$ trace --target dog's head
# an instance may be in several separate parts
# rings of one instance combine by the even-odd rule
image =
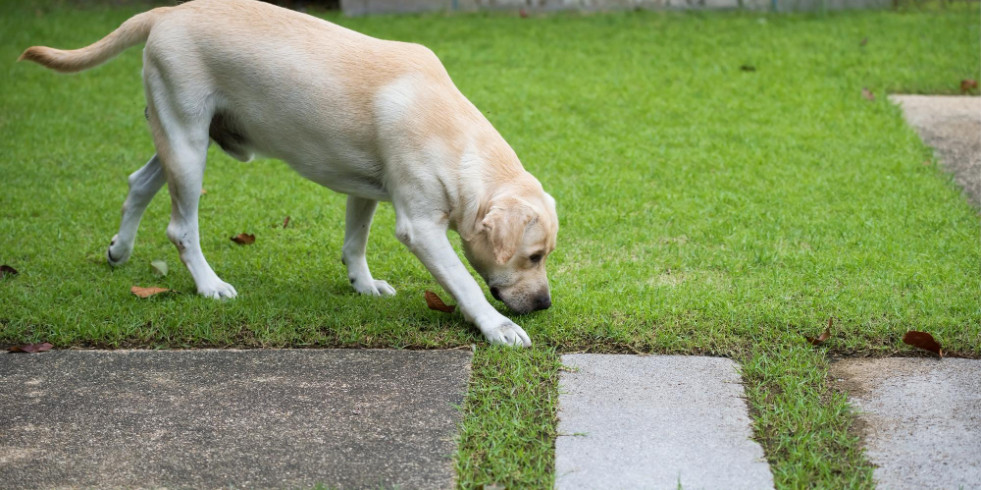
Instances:
[[[481,207],[482,212],[476,218],[472,233],[462,234],[465,255],[473,267],[484,279],[494,297],[519,314],[551,307],[551,297],[546,271],[546,259],[555,248],[558,226],[555,200],[541,189],[536,180],[533,186],[524,186],[517,188],[520,192],[497,193]]]

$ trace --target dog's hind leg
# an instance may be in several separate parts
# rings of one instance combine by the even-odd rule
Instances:
[[[182,99],[166,90],[165,86],[155,86],[160,79],[148,76],[147,84],[149,119],[158,156],[165,173],[172,204],[170,222],[167,228],[167,235],[177,248],[181,259],[192,276],[199,294],[216,299],[234,298],[237,294],[233,287],[219,278],[207,262],[200,247],[198,220],[198,209],[209,142],[208,128],[210,119],[202,114],[186,114],[174,102]],[[145,75],[148,70],[145,64]]]
[[[366,255],[367,241],[373,216],[377,206],[377,201],[349,195],[347,201],[345,235],[341,261],[347,266],[349,280],[355,290],[362,294],[379,296],[395,295],[395,290],[386,281],[373,279],[367,264]]]
[[[140,221],[147,206],[166,181],[166,177],[157,155],[154,155],[144,166],[129,176],[129,191],[122,209],[122,217],[119,231],[112,239],[107,251],[107,260],[110,265],[117,266],[126,262],[129,258],[133,248]]]

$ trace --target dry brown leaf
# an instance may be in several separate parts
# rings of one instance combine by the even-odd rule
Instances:
[[[135,295],[141,298],[148,298],[155,295],[162,293],[169,292],[170,290],[166,288],[154,287],[150,287],[146,288],[137,286],[131,286],[131,292]]]
[[[230,239],[238,244],[243,245],[252,245],[255,241],[255,234],[248,234],[242,233]]]
[[[31,354],[48,351],[52,349],[53,345],[45,342],[45,343],[28,344],[20,346],[14,346],[9,348],[7,352],[16,353],[27,353]]]
[[[0,265],[0,277],[14,276],[20,273],[17,270],[6,264],[2,264],[4,265]]]
[[[934,339],[932,335],[926,332],[916,331],[908,331],[903,338],[903,342],[914,347],[930,351],[942,358],[944,354],[941,345]]]
[[[427,305],[430,309],[444,312],[451,313],[455,310],[456,306],[454,305],[446,305],[437,294],[431,291],[427,290],[425,292],[425,297]]]
[[[290,216],[286,216],[283,222],[282,228],[286,229],[290,222]]]
[[[829,318],[827,326],[825,330],[820,336],[815,338],[811,337],[804,337],[808,342],[813,345],[819,345],[821,344],[830,338],[831,334],[830,330],[832,326],[833,322],[833,318]]]
[[[870,101],[874,101],[875,100],[875,96],[873,92],[866,88],[862,88],[862,96],[866,99]]]
[[[965,79],[960,82],[960,88],[962,93],[966,93],[978,88],[978,81],[971,79]]]

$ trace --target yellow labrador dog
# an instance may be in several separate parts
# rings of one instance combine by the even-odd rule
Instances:
[[[480,111],[459,91],[436,56],[424,46],[375,39],[307,15],[252,0],[196,0],[173,7],[159,8],[134,16],[102,40],[72,52],[37,46],[27,49],[20,57],[62,72],[81,71],[103,63],[133,45],[145,42],[143,77],[149,122],[157,154],[131,176],[119,231],[106,252],[109,264],[118,265],[129,259],[142,213],[154,195],[167,182],[173,208],[167,232],[194,280],[199,294],[214,298],[234,298],[235,288],[221,280],[206,261],[199,244],[198,205],[208,144],[212,140],[233,157],[247,162],[256,153],[281,159],[306,178],[348,196],[343,257],[351,284],[361,294],[392,295],[396,290],[370,273],[365,254],[370,224],[378,201],[392,201],[396,213],[396,237],[416,255],[491,343],[529,346],[527,332],[494,309],[456,254],[446,234],[449,228],[460,234],[467,258],[487,283],[493,295],[518,314],[550,307],[551,299],[545,268],[546,259],[555,247],[558,224],[554,200],[522,166],[514,152]]]

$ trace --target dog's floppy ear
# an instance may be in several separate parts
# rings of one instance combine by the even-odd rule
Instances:
[[[526,202],[516,198],[504,198],[493,202],[481,222],[481,231],[487,234],[487,238],[493,249],[496,262],[502,264],[508,262],[515,253],[526,228],[535,216],[534,212]]]

